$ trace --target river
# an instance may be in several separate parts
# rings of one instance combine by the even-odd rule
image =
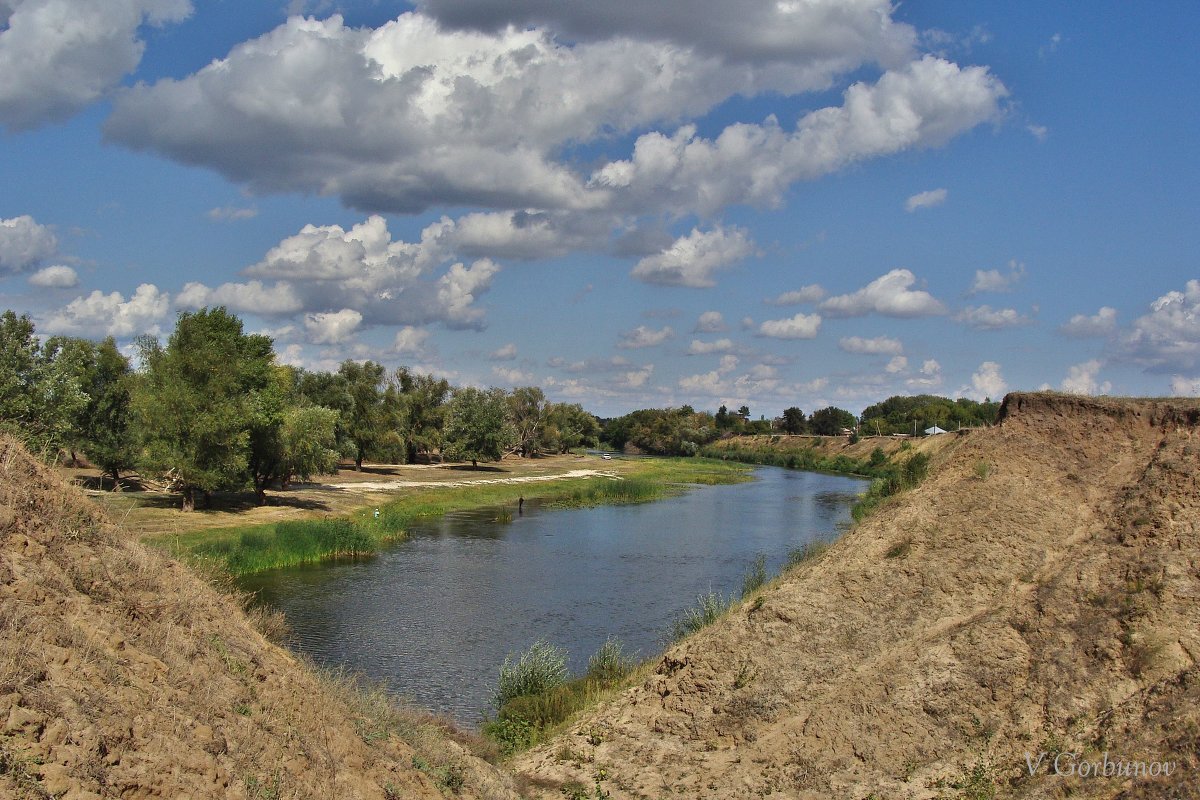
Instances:
[[[498,508],[453,513],[412,528],[406,539],[367,559],[272,571],[243,579],[242,586],[285,613],[293,632],[291,646],[323,665],[344,667],[381,681],[416,704],[475,727],[486,713],[499,666],[507,654],[524,650],[539,637],[568,649],[572,671],[583,672],[589,656],[611,635],[645,658],[661,650],[672,619],[707,590],[736,593],[758,553],[765,556],[771,576],[778,572],[793,547],[832,537],[849,519],[849,508],[867,483],[843,476],[760,467],[750,483],[697,487],[680,496],[645,504],[557,510],[526,500],[523,515],[511,508],[511,522],[497,522]]]

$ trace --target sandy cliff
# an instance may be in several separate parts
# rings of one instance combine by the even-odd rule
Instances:
[[[802,566],[722,621],[667,652],[649,680],[576,722],[566,734],[520,758],[515,768],[544,783],[546,797],[558,796],[557,785],[575,781],[593,791],[597,777],[612,798],[706,797],[882,798],[1007,797],[1179,798],[1200,796],[1200,432],[1200,402],[1091,399],[1048,394],[1013,394],[1005,401],[999,426],[960,436],[935,456],[930,476],[919,488],[893,499],[818,559]],[[1173,765],[1170,775],[1093,777],[1054,773],[1053,760],[1062,773],[1086,761]]]
[[[145,549],[5,436],[0,446],[0,797],[81,798],[440,798],[443,787],[461,784],[463,797],[512,798],[511,781],[414,716],[391,718],[386,708],[319,676],[259,634],[236,601],[219,593],[179,565]],[[388,732],[388,724],[404,726],[416,749]]]

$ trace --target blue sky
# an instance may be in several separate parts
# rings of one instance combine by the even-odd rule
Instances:
[[[702,0],[594,4],[537,0],[424,0],[412,7],[372,3],[190,3],[186,0],[0,0],[0,306],[32,315],[40,332],[131,339],[144,332],[168,334],[178,311],[223,303],[275,339],[281,361],[330,370],[347,357],[434,371],[461,385],[541,385],[549,396],[608,415],[653,405],[750,406],[753,416],[834,404],[854,410],[895,393],[927,392],[978,398],[1043,387],[1093,394],[1200,394],[1200,269],[1195,258],[1199,204],[1200,53],[1182,38],[1200,22],[1196,4],[1047,3],[725,2]]]

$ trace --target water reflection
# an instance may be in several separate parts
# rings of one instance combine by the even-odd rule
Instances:
[[[523,650],[539,637],[568,648],[572,670],[582,671],[590,654],[611,634],[646,657],[660,650],[671,619],[705,590],[733,592],[756,555],[762,553],[772,574],[779,570],[790,548],[829,536],[848,518],[850,504],[866,484],[857,479],[764,467],[754,483],[697,488],[683,496],[649,504],[555,511],[530,500],[507,522],[497,522],[497,508],[454,513],[413,528],[408,539],[368,560],[277,571],[247,579],[243,585],[286,613],[294,632],[293,646],[325,664],[343,666],[381,680],[425,707],[453,716],[464,724],[477,724],[486,710],[498,667],[507,653]]]

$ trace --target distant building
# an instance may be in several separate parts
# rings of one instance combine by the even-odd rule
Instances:
[[[932,435],[943,434],[948,432],[936,425],[929,428],[925,429],[924,433],[927,435]]]

